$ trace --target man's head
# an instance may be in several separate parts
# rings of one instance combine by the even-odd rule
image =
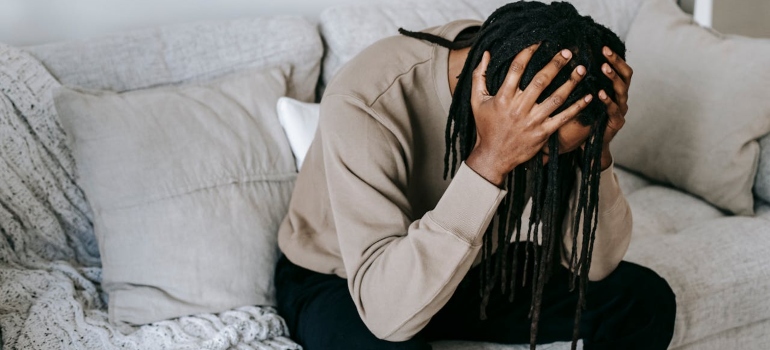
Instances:
[[[602,47],[607,46],[623,59],[625,55],[625,46],[615,33],[594,21],[590,16],[581,16],[571,4],[564,2],[555,2],[548,5],[537,2],[514,2],[506,5],[496,10],[485,22],[480,30],[466,62],[465,70],[471,71],[479,63],[484,50],[490,51],[492,59],[487,70],[487,89],[493,96],[501,86],[511,63],[516,54],[535,43],[541,43],[537,50],[527,65],[520,83],[520,88],[524,90],[540,70],[562,49],[569,49],[574,56],[554,79],[547,89],[540,95],[539,103],[549,96],[560,86],[570,78],[570,73],[579,65],[586,67],[586,75],[565,101],[552,115],[557,114],[587,94],[597,95],[600,90],[606,91],[611,98],[615,97],[612,81],[601,72],[602,65],[608,61],[602,54]],[[579,114],[575,121],[567,124],[559,130],[560,152],[571,151],[580,146],[589,137],[591,126],[607,116],[606,106],[597,97]]]

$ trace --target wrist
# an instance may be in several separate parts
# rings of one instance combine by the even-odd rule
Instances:
[[[499,158],[485,152],[476,146],[469,156],[465,161],[466,165],[479,175],[491,183],[498,187],[501,187],[508,172],[502,169],[499,164]]]

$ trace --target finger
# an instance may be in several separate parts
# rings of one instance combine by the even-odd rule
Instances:
[[[609,64],[606,63],[602,65],[602,71],[606,76],[612,80],[613,84],[613,88],[615,92],[616,96],[616,101],[619,105],[623,105],[627,104],[628,96],[628,85],[612,68]]]
[[[601,90],[598,95],[600,99],[607,107],[607,111],[609,118],[607,128],[616,133],[622,128],[625,122],[625,118],[624,117],[625,113],[621,110],[620,106],[616,103],[606,94],[604,90]]]
[[[528,47],[517,54],[509,67],[506,77],[498,93],[498,95],[505,99],[511,99],[518,92],[520,80],[528,63],[539,46],[539,43]]]
[[[550,118],[548,118],[543,122],[546,132],[550,135],[568,122],[575,118],[591,101],[594,97],[591,95],[586,95],[585,97],[579,100],[574,103],[568,108],[556,115]]]
[[[616,54],[608,47],[605,46],[603,49],[603,55],[607,58],[609,62],[619,74],[622,80],[629,85],[633,75],[633,69],[628,65],[626,61],[621,58]]]
[[[572,54],[569,50],[565,49],[555,55],[549,64],[548,64],[535,75],[525,90],[522,96],[524,105],[533,105],[542,92],[547,88],[553,79],[572,57]]]
[[[545,118],[549,116],[561,106],[570,94],[585,75],[586,71],[585,67],[581,65],[574,69],[568,81],[567,81],[561,86],[550,96],[537,106],[540,117]]]
[[[471,104],[473,108],[477,108],[484,100],[484,96],[488,96],[488,92],[486,86],[486,72],[491,56],[489,52],[485,51],[482,56],[481,62],[479,64],[474,70],[472,76],[472,85]]]

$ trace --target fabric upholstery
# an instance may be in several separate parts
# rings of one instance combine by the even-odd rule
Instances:
[[[400,27],[414,31],[460,19],[473,19],[484,20],[496,9],[510,2],[506,0],[477,1],[469,0],[451,0],[441,1],[441,6],[436,6],[434,1],[415,1],[401,0],[382,5],[351,5],[337,6],[323,11],[320,15],[320,30],[325,40],[326,50],[324,58],[322,77],[323,84],[327,83],[341,66],[368,46],[378,40],[389,36],[400,35],[397,30]],[[596,20],[612,29],[623,39],[638,7],[645,0],[570,0],[580,13],[590,15]]]
[[[758,200],[756,203],[755,208],[755,214],[757,218],[761,218],[765,219],[770,220],[770,203],[768,203],[762,200]]]
[[[770,348],[770,332],[766,331],[770,328],[770,320],[765,320],[741,327],[728,330],[711,335],[695,342],[671,348],[673,350],[713,350],[736,349],[765,349]]]
[[[277,260],[277,228],[285,213],[296,175],[289,145],[280,127],[274,107],[279,97],[286,93],[286,80],[280,67],[260,71],[244,71],[207,83],[163,87],[119,93],[86,93],[64,88],[55,95],[55,104],[79,170],[78,184],[83,188],[94,212],[94,229],[99,245],[103,270],[103,287],[108,294],[110,322],[142,324],[204,312],[221,312],[242,305],[274,305],[273,269]]]
[[[677,297],[677,320],[672,347],[687,344],[724,331],[745,326],[768,319],[770,314],[770,301],[767,297],[767,292],[770,288],[770,274],[765,257],[770,256],[770,226],[766,220],[734,216],[698,222],[673,235],[656,234],[634,235],[625,259],[651,268],[668,281]]]
[[[295,350],[301,347],[289,339],[285,323],[273,308],[251,305],[217,314],[200,314],[138,327],[118,327],[108,322],[107,295],[102,287],[102,269],[98,246],[93,227],[93,212],[82,190],[76,183],[76,165],[54,106],[52,94],[60,85],[38,61],[22,50],[0,44],[0,179],[0,293],[2,341],[0,348],[9,349],[132,349],[221,349],[241,347]]]
[[[756,195],[766,201],[770,203],[770,135],[767,135],[760,140],[760,156],[758,168],[758,172],[756,177],[754,189]]]
[[[206,82],[232,73],[261,68],[277,68],[286,79],[283,94],[302,101],[314,101],[315,83],[319,76],[323,46],[318,32],[313,24],[300,16],[282,16],[278,17],[249,18],[229,21],[216,21],[185,24],[122,33],[94,39],[58,43],[29,47],[24,49],[40,60],[64,86],[121,92],[160,86],[196,82]]]
[[[653,234],[674,234],[695,224],[725,216],[721,211],[696,197],[672,188],[657,185],[643,188],[627,196],[633,215],[633,232],[635,236]]]
[[[627,60],[634,68],[634,80],[629,92],[629,108],[624,128],[613,141],[612,150],[617,163],[659,181],[672,184],[704,199],[718,207],[742,215],[751,215],[753,211],[753,188],[759,154],[758,139],[770,131],[770,102],[765,92],[770,76],[770,40],[739,38],[727,38],[699,26],[670,0],[648,0],[641,8],[630,28],[627,41]]]
[[[627,196],[638,190],[650,185],[652,183],[643,177],[628,170],[624,169],[616,164],[614,168],[615,173],[618,179],[619,184],[623,193]]]
[[[117,34],[88,40],[57,43],[25,48],[30,53],[41,61],[46,67],[63,85],[119,92],[163,85],[210,79],[251,68],[282,66],[284,75],[289,77],[287,95],[302,101],[313,102],[323,49],[319,33],[311,22],[299,16],[280,16],[275,17],[250,18],[228,21],[215,21],[176,25]]]

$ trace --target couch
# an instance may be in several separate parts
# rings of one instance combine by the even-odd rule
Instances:
[[[416,30],[463,18],[483,19],[507,0],[455,0],[440,2],[417,2],[399,1],[385,5],[345,5],[324,10],[317,26],[302,17],[251,18],[222,22],[204,22],[123,33],[90,40],[49,44],[18,49],[0,46],[0,90],[8,96],[18,96],[4,107],[26,117],[15,124],[0,119],[3,144],[0,191],[0,286],[0,325],[5,349],[77,348],[190,349],[264,348],[299,349],[290,339],[285,325],[272,307],[243,307],[223,312],[202,314],[135,327],[109,323],[106,311],[107,297],[101,289],[100,258],[91,220],[93,213],[75,181],[77,169],[57,122],[50,95],[58,85],[118,92],[207,80],[249,68],[282,64],[289,79],[289,90],[296,99],[309,103],[319,102],[325,85],[342,65],[375,41],[397,33],[397,27]],[[633,238],[625,259],[651,268],[668,280],[677,297],[677,321],[671,349],[770,349],[770,204],[756,195],[753,216],[737,216],[675,186],[648,178],[618,163],[615,172],[632,209],[634,220]],[[624,40],[643,0],[571,0],[575,7],[616,31]],[[523,349],[528,347],[466,342],[442,341],[434,344],[435,349]],[[19,56],[38,59],[54,79],[50,79]],[[537,346],[543,349],[569,349],[569,342]],[[770,148],[770,136],[760,141],[763,153]],[[755,187],[770,186],[758,177]]]

